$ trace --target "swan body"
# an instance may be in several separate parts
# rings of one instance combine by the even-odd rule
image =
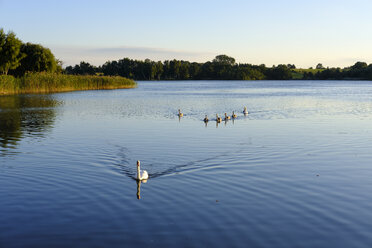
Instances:
[[[225,115],[225,119],[224,120],[226,121],[231,119],[231,117],[226,115],[228,114],[226,112]]]
[[[238,117],[237,116],[234,112],[233,110],[232,115],[233,120],[234,119]]]
[[[206,114],[205,117],[203,121],[206,123],[210,120],[208,118]]]
[[[146,170],[140,170],[140,162],[138,159],[137,164],[137,180],[147,180],[149,178],[148,174]]]
[[[219,114],[216,114],[216,122],[219,123],[222,121],[222,118],[217,115]]]
[[[180,109],[177,111],[179,112],[178,115],[179,117],[183,117],[183,112],[182,114]]]
[[[247,108],[245,107],[244,106],[243,114],[246,115],[248,114]]]

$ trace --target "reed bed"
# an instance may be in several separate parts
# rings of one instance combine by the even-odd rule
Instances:
[[[68,91],[85,90],[114,89],[125,88],[132,88],[136,87],[136,83],[133,80],[117,76],[108,76],[70,75],[50,73],[29,73],[19,79],[9,75],[0,75],[0,94],[6,95],[15,94],[38,93],[67,92]]]

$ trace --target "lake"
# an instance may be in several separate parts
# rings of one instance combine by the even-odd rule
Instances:
[[[42,95],[0,96],[0,247],[123,247],[127,246],[150,247],[372,247],[372,82],[360,81],[161,81],[157,82],[138,82],[137,89],[86,91]],[[147,170],[150,176],[148,182],[136,182],[136,160],[141,160],[141,169]],[[226,111],[230,116],[234,110],[238,118],[217,124],[215,114],[222,116]],[[245,117],[242,112],[245,105],[250,113]],[[203,121],[205,114],[211,119],[207,125]],[[185,115],[181,118],[177,117],[178,109]]]

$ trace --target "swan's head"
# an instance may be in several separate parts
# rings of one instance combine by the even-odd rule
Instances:
[[[179,108],[178,110],[179,114],[181,111]]]
[[[138,159],[137,161],[137,167],[141,166],[140,165],[140,161]]]
[[[225,116],[227,116],[227,113],[224,113]]]

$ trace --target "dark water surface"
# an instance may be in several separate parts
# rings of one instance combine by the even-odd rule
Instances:
[[[46,95],[0,96],[0,247],[123,247],[127,246],[190,247],[372,247],[372,82],[325,81],[321,82],[301,81],[217,81],[189,81],[185,82],[139,82],[137,90],[87,91]],[[206,113],[213,120],[216,113],[220,115],[237,111],[238,119],[217,125],[214,120],[205,126],[202,120]],[[138,185],[135,179],[137,159],[150,175],[150,179]],[[178,107],[185,114],[180,120],[177,116]],[[244,106],[248,107],[249,115],[245,117],[242,112]]]

